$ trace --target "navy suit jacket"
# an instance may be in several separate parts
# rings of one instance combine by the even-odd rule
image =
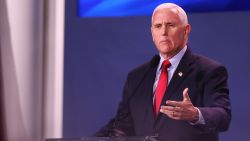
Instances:
[[[161,140],[166,141],[218,141],[218,132],[227,130],[229,126],[231,118],[231,111],[228,86],[227,81],[228,77],[226,68],[220,64],[212,60],[200,55],[194,54],[188,49],[181,60],[170,82],[163,98],[162,105],[164,105],[167,100],[183,101],[183,91],[187,86],[189,89],[189,95],[193,105],[199,108],[205,120],[205,125],[197,124],[199,125],[191,125],[188,121],[174,120],[161,113],[160,112],[156,119],[153,114],[153,86],[155,79],[156,71],[160,58],[158,55],[154,56],[152,60],[131,71],[128,75],[124,88],[122,101],[120,102],[117,114],[110,122],[95,134],[95,136],[159,136]],[[180,71],[182,75],[177,75]]]

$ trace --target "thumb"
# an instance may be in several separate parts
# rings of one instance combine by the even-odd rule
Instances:
[[[191,101],[189,95],[188,94],[188,90],[190,89],[186,88],[185,88],[183,92],[183,101]]]

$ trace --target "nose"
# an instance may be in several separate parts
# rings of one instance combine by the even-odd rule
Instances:
[[[164,36],[167,36],[168,34],[168,29],[167,25],[163,25],[162,28],[161,34]]]

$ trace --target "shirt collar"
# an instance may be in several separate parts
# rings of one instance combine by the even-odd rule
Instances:
[[[169,59],[169,61],[171,64],[170,68],[169,69],[173,68],[177,68],[178,65],[181,59],[184,55],[187,49],[187,46],[186,46],[181,50],[176,54],[176,55]],[[162,64],[165,59],[160,55],[160,62],[157,69],[159,71],[161,68]]]

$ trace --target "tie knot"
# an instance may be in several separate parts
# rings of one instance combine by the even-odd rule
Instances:
[[[164,60],[162,64],[162,67],[165,68],[169,68],[171,66],[171,62],[170,64],[169,60]]]

